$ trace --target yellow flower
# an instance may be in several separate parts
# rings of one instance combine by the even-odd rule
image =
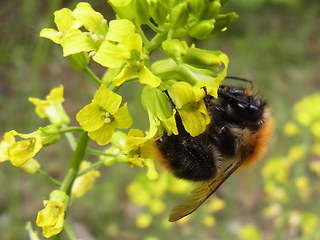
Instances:
[[[301,199],[304,200],[308,200],[311,194],[311,190],[309,184],[310,186],[308,178],[304,176],[300,176],[295,180],[295,184],[298,190],[298,193]]]
[[[40,166],[32,157],[42,148],[42,143],[40,134],[37,131],[33,133],[29,134],[19,134],[14,130],[4,133],[3,139],[0,143],[0,163],[5,161],[10,160],[11,164],[20,168],[28,173],[32,174],[35,173]],[[18,141],[16,141],[16,135],[21,139]]]
[[[63,229],[65,212],[68,204],[69,199],[66,193],[59,190],[54,190],[50,195],[50,200],[45,200],[44,203],[45,208],[42,210],[38,212],[36,223],[38,226],[43,228],[43,236],[47,238],[48,238],[59,233]]]
[[[36,107],[36,112],[40,118],[45,118],[47,117],[53,125],[60,126],[63,124],[67,124],[71,121],[70,120],[64,109],[62,105],[62,102],[64,102],[63,93],[63,85],[60,85],[60,86],[51,90],[48,96],[46,96],[46,100],[42,100],[37,98],[29,98],[29,101],[33,103]]]
[[[261,239],[261,235],[259,230],[256,226],[251,224],[248,224],[244,226],[243,227],[240,231],[239,234],[240,239],[245,240],[249,239],[252,240],[259,240]]]
[[[55,16],[54,20],[58,29],[58,30],[53,29],[49,28],[45,28],[40,32],[40,36],[43,37],[47,38],[60,45],[63,38],[68,31],[72,29],[76,29],[80,28],[82,24],[78,21],[76,19],[72,14],[71,10],[66,8],[62,9],[54,12],[54,16]]]
[[[149,227],[152,221],[152,217],[151,214],[140,214],[137,216],[136,223],[137,227],[141,228],[145,228]]]
[[[111,21],[109,30],[106,36],[107,41],[104,41],[97,52],[93,57],[93,60],[106,67],[113,68],[117,68],[124,65],[124,67],[120,73],[113,79],[115,85],[118,86],[125,82],[132,76],[136,74],[138,77],[140,82],[155,87],[159,86],[161,82],[160,78],[157,77],[143,64],[149,57],[142,52],[142,40],[139,34],[135,33],[135,28],[132,22],[126,19],[120,19]],[[118,44],[114,44],[110,41],[116,42]]]
[[[75,197],[79,198],[85,194],[83,193],[85,193],[92,188],[93,182],[94,182],[96,178],[100,176],[100,172],[96,170],[92,170],[81,176],[76,178],[72,188],[72,193]],[[84,170],[88,168],[91,164],[90,162],[84,161],[83,161],[80,166],[80,170]]]
[[[175,82],[172,86],[168,91],[182,120],[183,125],[186,131],[190,133],[190,135],[194,137],[204,132],[207,126],[210,122],[210,118],[207,112],[207,110],[201,95],[199,92],[200,89],[196,89],[192,87],[186,82]]]
[[[142,131],[137,129],[131,129],[128,135],[124,148],[128,159],[130,164],[134,166],[144,167],[147,166],[148,168],[147,176],[151,179],[155,179],[158,178],[158,174],[155,168],[153,160],[154,150],[154,145],[153,145],[155,140],[144,137],[144,135]]]
[[[79,2],[73,12],[69,9],[65,8],[59,10],[54,13],[55,17],[54,21],[55,21],[58,31],[54,29],[49,28],[45,28],[40,32],[40,36],[47,38],[58,44],[60,44],[63,48],[63,56],[68,56],[82,52],[97,51],[102,42],[104,41],[108,28],[107,22],[99,12],[94,11],[90,4],[83,2]],[[79,28],[83,26],[88,32],[82,32]]]
[[[19,168],[26,172],[26,173],[31,174],[35,174],[40,167],[40,165],[35,159],[31,158],[29,159],[24,163],[19,166]]]
[[[114,127],[118,128],[123,129],[130,127],[132,123],[132,120],[130,116],[127,108],[127,104],[120,108],[119,107],[123,98],[119,95],[106,88],[105,84],[102,84],[96,93],[91,103],[87,105],[81,110],[80,110],[76,116],[77,120],[83,129],[87,131],[90,138],[94,140],[100,145],[107,144],[110,140],[113,133]]]

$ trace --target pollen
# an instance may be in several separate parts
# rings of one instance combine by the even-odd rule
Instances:
[[[104,119],[104,123],[108,124],[109,123],[112,121],[112,115],[108,112],[106,112],[102,114],[102,116]]]
[[[109,118],[105,118],[104,121],[104,123],[110,123],[111,121],[111,119]]]

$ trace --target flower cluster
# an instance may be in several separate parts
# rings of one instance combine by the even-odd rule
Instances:
[[[36,223],[38,226],[43,228],[43,236],[47,237],[48,238],[58,233],[62,230],[64,223],[64,216],[68,205],[69,199],[68,195],[64,192],[63,191],[55,190],[50,195],[50,199],[43,202],[45,208],[39,212],[37,218]]]
[[[56,29],[46,27],[40,32],[40,36],[51,40],[62,47],[63,56],[67,57],[76,70],[82,70],[98,85],[91,102],[82,108],[76,115],[76,119],[80,126],[69,126],[72,122],[63,107],[63,85],[53,89],[45,100],[29,97],[29,101],[35,105],[35,111],[40,118],[47,118],[51,124],[30,134],[20,134],[13,130],[5,133],[0,144],[0,162],[7,161],[29,173],[40,173],[60,189],[52,191],[49,200],[44,201],[45,208],[39,212],[36,223],[43,228],[43,235],[48,238],[61,232],[70,197],[79,197],[92,187],[93,182],[101,174],[95,169],[102,166],[110,166],[116,162],[126,163],[132,166],[147,167],[147,175],[150,180],[158,179],[159,175],[155,168],[153,160],[155,142],[165,133],[179,135],[176,120],[177,114],[181,117],[184,129],[192,136],[196,136],[204,132],[210,121],[204,101],[206,94],[217,98],[217,89],[226,75],[229,62],[227,55],[219,51],[203,50],[180,40],[186,36],[199,39],[206,38],[217,32],[225,31],[230,23],[238,17],[235,13],[220,13],[226,1],[220,0],[197,0],[193,1],[171,0],[167,1],[153,0],[109,0],[108,2],[118,17],[114,20],[108,21],[87,2],[79,2],[73,10],[64,8],[53,13]],[[42,147],[56,143],[64,132],[73,152],[69,165],[69,168],[62,182],[56,180],[40,169],[40,165],[33,157]],[[120,133],[119,129],[128,129],[134,123],[129,113],[130,105],[123,101],[123,96],[116,91],[128,82],[136,82],[143,85],[141,101],[149,118],[150,127],[145,131],[134,128]],[[90,60],[94,64],[99,64],[101,69],[105,69],[105,73],[101,79],[89,67]],[[88,148],[89,138],[106,147],[104,151]],[[86,153],[100,156],[100,160],[92,164],[83,160]],[[146,226],[151,220],[149,214],[138,217],[139,226]],[[152,55],[158,49],[166,55],[163,59],[158,59]],[[205,222],[209,225],[215,221],[209,217]],[[81,132],[78,140],[72,133]],[[148,35],[142,30],[149,27]],[[299,186],[305,183],[300,181]],[[162,207],[158,200],[158,206]]]
[[[30,174],[34,174],[40,166],[38,162],[33,158],[36,154],[42,147],[42,142],[40,134],[38,131],[30,134],[19,134],[14,130],[4,133],[3,139],[0,143],[0,162],[3,162],[9,160],[13,166],[16,166],[20,168]],[[22,138],[17,142],[16,137]]]
[[[320,93],[315,93],[301,100],[294,105],[292,118],[285,126],[284,131],[288,137],[296,137],[299,139],[308,139],[310,146],[304,142],[300,141],[291,146],[286,155],[276,155],[271,157],[266,163],[263,169],[262,174],[264,181],[264,189],[266,196],[267,205],[262,214],[269,220],[273,221],[276,232],[280,229],[289,233],[298,233],[305,238],[319,236],[320,232],[318,227],[320,219],[315,213],[310,202],[314,202],[315,198],[319,193],[318,189],[311,187],[319,181],[320,171],[320,153],[319,149],[320,137],[319,133],[320,111],[319,105],[320,97]]]
[[[96,93],[91,103],[85,106],[76,116],[77,120],[84,130],[88,131],[89,136],[99,144],[104,145],[108,143],[111,139],[114,127],[122,129],[128,128],[133,123],[127,109],[127,104],[120,108],[119,107],[123,98],[119,95],[106,88],[106,87],[103,83]]]

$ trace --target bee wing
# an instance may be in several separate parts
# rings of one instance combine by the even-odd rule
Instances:
[[[234,162],[225,163],[222,167],[221,165],[216,177],[208,181],[206,181],[201,184],[192,191],[190,196],[181,204],[173,208],[170,215],[169,219],[170,223],[176,221],[192,213],[215,192],[224,181],[241,165],[241,161],[232,161]]]

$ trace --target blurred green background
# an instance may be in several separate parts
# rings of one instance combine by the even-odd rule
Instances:
[[[86,240],[97,239],[141,239],[146,240],[177,239],[320,239],[320,109],[320,3],[316,0],[235,0],[228,3],[224,12],[235,11],[240,17],[228,30],[205,41],[189,40],[199,47],[224,51],[230,58],[228,75],[251,79],[272,106],[276,123],[276,130],[266,156],[253,167],[239,171],[230,178],[213,197],[188,219],[178,223],[168,223],[167,218],[172,207],[183,200],[192,187],[170,177],[167,173],[163,172],[158,180],[152,181],[146,177],[146,169],[132,168],[124,164],[101,169],[101,176],[90,191],[83,197],[74,201],[68,213],[68,220],[79,238]],[[26,1],[2,0],[0,6],[0,134],[13,129],[27,134],[48,123],[36,117],[33,105],[27,101],[29,96],[44,98],[53,87],[63,84],[65,88],[65,108],[76,126],[75,115],[85,104],[91,101],[92,94],[96,89],[84,73],[73,70],[68,61],[62,57],[61,48],[48,40],[39,38],[39,31],[45,27],[54,27],[53,12],[63,7],[74,8],[78,1],[56,0],[41,1],[31,0]],[[0,240],[28,239],[25,227],[27,221],[31,221],[36,230],[35,221],[37,212],[42,209],[42,202],[54,188],[38,175],[30,176],[6,162],[0,164]],[[43,169],[58,179],[63,179],[72,151],[65,148],[66,140],[62,138],[59,144],[43,149],[36,157]],[[129,110],[134,118],[136,128],[147,129],[147,116],[139,113],[142,109],[139,101],[141,89],[137,84],[130,84],[119,91],[129,103]],[[108,21],[115,17],[104,0],[90,1],[96,11],[101,12]],[[102,77],[103,69],[93,64],[96,74]],[[64,234],[62,239],[68,239]]]

